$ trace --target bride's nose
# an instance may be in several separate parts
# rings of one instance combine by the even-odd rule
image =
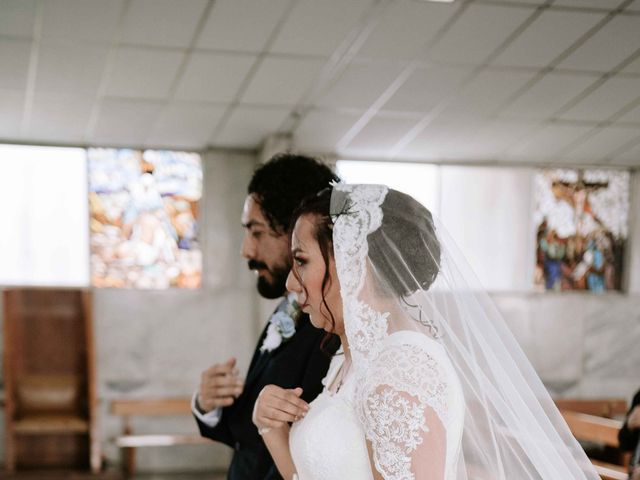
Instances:
[[[288,274],[285,286],[287,290],[288,291],[294,293],[299,293],[301,290],[299,281],[298,281],[293,272],[293,270],[290,270],[289,274]]]

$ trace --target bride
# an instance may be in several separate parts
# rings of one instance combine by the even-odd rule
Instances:
[[[452,243],[424,206],[405,194],[377,185],[337,185],[302,204],[296,216],[291,240],[293,267],[286,284],[315,326],[340,336],[343,347],[333,360],[321,395],[308,405],[300,398],[301,388],[285,389],[271,384],[261,392],[254,410],[254,421],[284,479],[316,480],[339,479],[360,480],[459,479],[542,480],[595,479],[599,477],[568,429],[550,397],[485,292],[479,286]]]

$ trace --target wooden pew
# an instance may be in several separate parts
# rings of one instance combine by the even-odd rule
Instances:
[[[213,444],[211,440],[204,438],[197,434],[137,434],[133,432],[131,418],[137,416],[172,416],[191,415],[191,398],[157,398],[155,399],[125,399],[113,400],[110,405],[110,413],[123,418],[122,434],[114,439],[115,445],[123,449],[123,466],[126,473],[130,475],[136,471],[135,449],[142,447],[155,447],[177,445]],[[619,448],[617,434],[622,425],[621,421],[592,414],[597,413],[607,416],[624,415],[627,409],[625,400],[615,399],[589,400],[562,399],[555,401],[573,434],[578,440],[594,442],[616,448]],[[627,470],[624,466],[591,460],[603,480],[627,480]],[[574,412],[568,408],[579,410]]]
[[[628,408],[627,401],[621,398],[585,399],[563,398],[565,399],[555,399],[554,401],[559,410],[564,411],[568,411],[582,413],[607,418],[623,417],[626,413]]]
[[[153,399],[122,399],[112,400],[110,404],[110,414],[123,417],[123,424],[122,433],[114,439],[115,445],[122,449],[123,469],[127,475],[133,475],[136,467],[136,449],[143,447],[155,447],[179,445],[212,445],[212,441],[197,434],[146,434],[134,433],[132,425],[132,417],[141,416],[177,416],[192,415],[191,411],[190,398],[155,398]]]
[[[622,425],[621,421],[573,411],[561,410],[563,416],[574,436],[580,441],[588,441],[615,448],[619,448],[618,437],[618,433]],[[619,465],[593,460],[591,460],[602,479],[607,480],[627,480],[628,476],[627,472],[628,456],[625,456],[624,465]]]

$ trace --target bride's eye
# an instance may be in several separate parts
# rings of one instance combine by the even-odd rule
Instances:
[[[299,257],[294,257],[294,261],[297,266],[300,267],[306,264],[306,261],[303,259]]]

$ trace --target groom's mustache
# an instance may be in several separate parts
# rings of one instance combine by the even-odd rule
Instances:
[[[268,270],[268,269],[267,265],[261,262],[254,260],[249,260],[248,263],[248,268],[251,270]]]

